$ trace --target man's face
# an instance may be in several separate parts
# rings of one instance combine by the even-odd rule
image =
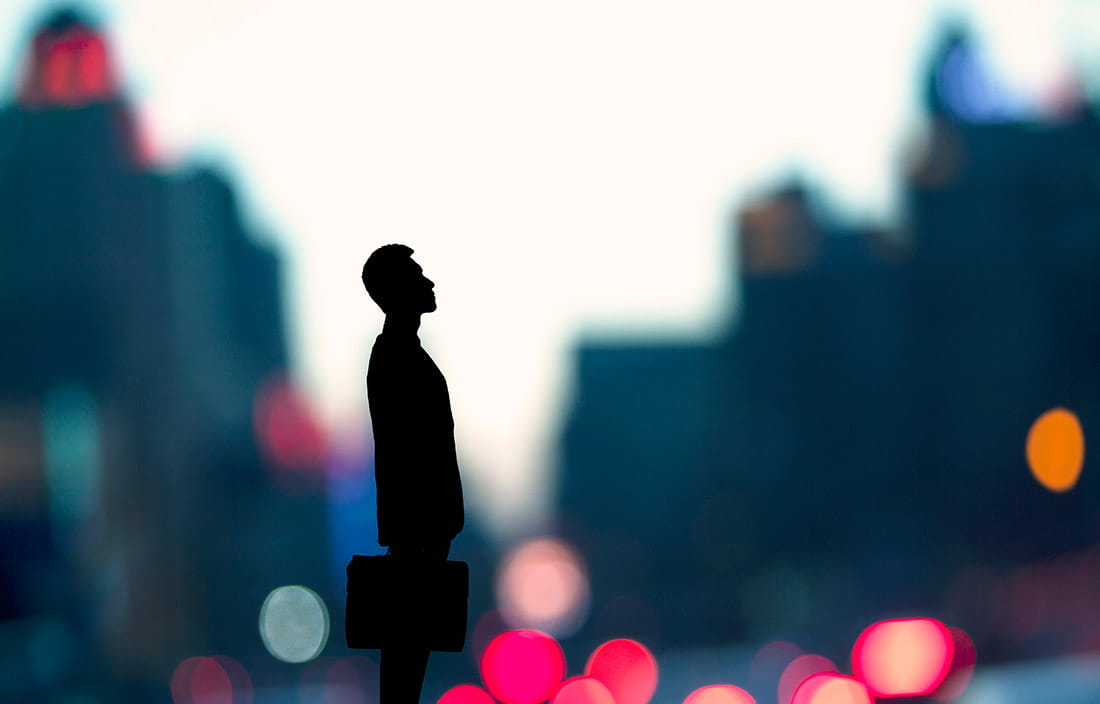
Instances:
[[[435,311],[437,307],[434,292],[434,283],[424,276],[421,266],[409,257],[402,273],[400,307],[411,312],[420,313],[426,313]]]

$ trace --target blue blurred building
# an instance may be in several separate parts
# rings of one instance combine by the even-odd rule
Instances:
[[[1090,309],[1100,282],[1100,124],[1084,101],[1072,100],[1041,116],[999,93],[965,33],[952,31],[930,63],[925,94],[929,128],[904,174],[904,219],[895,233],[838,225],[808,188],[796,183],[746,205],[734,221],[741,296],[739,318],[713,340],[588,340],[575,351],[575,397],[561,441],[560,529],[587,555],[593,588],[592,616],[582,639],[633,636],[661,649],[789,639],[843,661],[858,632],[873,620],[908,615],[936,616],[971,633],[984,660],[1040,656],[1095,647],[1098,624],[1084,595],[1100,589],[1090,548],[1100,537],[1095,510],[1100,491],[1088,456],[1081,484],[1068,494],[1050,494],[1030,476],[1023,452],[1030,424],[1049,407],[1066,406],[1077,413],[1086,431],[1100,426],[1100,322]],[[1038,601],[1057,603],[1062,616],[1030,629],[1018,627],[1021,611],[1045,608]],[[1082,569],[1048,569],[1058,561],[1080,563]]]
[[[104,39],[92,24],[72,12],[59,12],[42,24],[29,48],[19,97],[0,114],[0,458],[0,699],[60,689],[68,682],[99,683],[119,701],[118,683],[150,684],[161,697],[176,661],[196,653],[248,653],[260,647],[255,625],[259,606],[268,590],[283,583],[328,584],[323,492],[280,492],[271,480],[272,461],[260,453],[252,420],[263,380],[286,372],[280,257],[254,237],[242,219],[232,184],[213,169],[163,171],[148,160],[132,110],[121,92]]]

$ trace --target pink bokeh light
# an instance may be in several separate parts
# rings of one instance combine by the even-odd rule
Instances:
[[[553,696],[550,704],[619,704],[604,684],[595,678],[586,676],[581,676],[567,679]]]
[[[170,680],[170,691],[173,704],[251,704],[252,698],[251,680],[247,672],[239,662],[230,657],[218,655],[213,657],[197,656],[188,658],[179,663],[174,670]]]
[[[265,457],[279,468],[297,471],[307,471],[321,468],[327,451],[325,435],[306,396],[299,391],[286,377],[276,374],[267,379],[257,391],[253,405],[253,425],[259,446]]]
[[[602,682],[612,694],[616,704],[648,704],[657,686],[658,670],[656,659],[648,649],[639,642],[631,639],[615,639],[600,645],[591,655],[586,665],[585,674]]]
[[[874,700],[863,683],[852,677],[833,673],[822,673],[811,676],[799,686],[791,700],[791,704],[874,704]]]
[[[854,673],[876,697],[920,696],[931,693],[943,682],[954,655],[954,645],[951,635],[942,623],[934,619],[914,618],[882,621],[873,624],[863,631],[853,647],[852,660]]]
[[[494,697],[505,704],[537,704],[548,699],[558,687],[565,673],[565,657],[556,640],[543,632],[532,630],[514,630],[500,634],[489,643],[481,657],[481,673],[484,684]]]
[[[742,688],[731,685],[709,685],[696,689],[685,698],[683,704],[756,704],[755,699]]]
[[[588,615],[590,597],[589,582],[586,569],[579,554],[572,546],[557,538],[543,537],[524,542],[513,548],[501,562],[496,581],[496,593],[502,616],[512,627],[535,628],[560,636],[574,632]]]
[[[479,687],[469,684],[463,684],[451,688],[444,693],[439,700],[437,704],[496,704],[489,693]]]

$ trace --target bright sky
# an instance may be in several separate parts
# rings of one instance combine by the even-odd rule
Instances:
[[[421,338],[449,379],[469,502],[486,510],[494,528],[509,529],[542,516],[571,377],[569,351],[583,332],[710,335],[734,307],[728,215],[741,198],[797,170],[819,183],[835,206],[854,216],[891,222],[897,157],[919,119],[916,82],[940,21],[952,12],[976,18],[995,58],[1019,83],[1039,87],[1064,67],[1063,44],[1100,67],[1100,16],[1086,0],[982,0],[938,2],[864,0],[739,2],[715,1],[562,0],[550,4],[496,0],[381,2],[239,0],[104,0],[86,3],[103,20],[137,109],[170,165],[212,161],[231,172],[252,224],[288,254],[288,303],[297,373],[334,425],[364,424],[363,376],[371,342],[382,321],[357,280],[361,263],[376,246],[392,241],[408,243],[435,284],[440,310],[425,318]],[[56,3],[7,0],[0,5],[1,76],[10,84],[32,22]]]

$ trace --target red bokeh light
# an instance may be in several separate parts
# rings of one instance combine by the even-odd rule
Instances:
[[[755,699],[747,692],[739,687],[728,685],[708,685],[695,690],[685,698],[683,704],[756,704]]]
[[[75,57],[73,52],[65,45],[60,43],[52,46],[46,54],[42,70],[42,82],[45,95],[47,99],[57,102],[69,102],[73,99],[72,76]]]
[[[778,686],[778,704],[790,704],[796,691],[802,683],[812,676],[821,673],[835,673],[839,670],[832,661],[820,655],[812,654],[805,654],[797,657],[788,664],[779,679]]]
[[[866,684],[869,690],[878,697],[920,696],[932,692],[943,682],[954,654],[954,646],[951,635],[942,623],[933,619],[916,618],[883,621],[870,625],[858,638],[853,649],[852,658],[854,674]]]
[[[46,30],[37,36],[33,46],[29,70],[25,79],[21,97],[27,103],[72,107],[107,98],[115,91],[107,47],[103,39],[97,33],[82,25],[75,25],[61,32]]]
[[[558,689],[551,700],[551,704],[619,704],[604,683],[592,677],[582,676],[569,679]]]
[[[240,662],[231,657],[223,655],[217,655],[212,658],[220,664],[231,682],[232,690],[232,704],[252,704],[252,681],[247,671]],[[195,704],[200,704],[197,699]]]
[[[466,684],[453,687],[443,694],[437,704],[495,704],[491,696],[484,690],[474,685]]]
[[[585,674],[602,682],[612,694],[616,704],[647,704],[652,697],[657,685],[658,671],[656,659],[646,647],[637,641],[629,639],[615,639],[600,645],[591,655],[586,665]]]
[[[265,456],[278,467],[291,470],[316,469],[321,467],[326,453],[326,445],[323,433],[307,400],[285,377],[275,376],[264,382],[256,394],[253,406],[253,423],[258,442]]]
[[[863,683],[850,676],[828,673],[822,673],[810,677],[799,686],[791,700],[791,704],[874,704],[874,700]]]
[[[952,638],[954,649],[954,654],[946,676],[941,684],[932,694],[932,698],[938,701],[951,701],[959,697],[969,684],[973,674],[976,661],[976,649],[972,640],[963,630],[951,626],[948,631]]]
[[[170,692],[174,704],[250,704],[252,700],[251,680],[243,666],[235,660],[226,656],[205,657],[195,656],[184,660],[174,669],[170,682]]]
[[[201,661],[207,659],[200,656],[188,658],[179,663],[174,670],[170,680],[170,692],[174,704],[191,704],[192,700],[191,689],[191,675]]]
[[[79,58],[77,64],[77,89],[81,95],[91,98],[102,96],[108,93],[110,88],[107,51],[103,41],[99,36],[89,35],[79,48]]]
[[[547,634],[532,630],[514,630],[503,633],[492,640],[486,648],[481,659],[481,674],[484,683],[491,694],[505,704],[535,704],[547,700],[561,682],[565,672],[565,661],[563,652],[557,642]]]

